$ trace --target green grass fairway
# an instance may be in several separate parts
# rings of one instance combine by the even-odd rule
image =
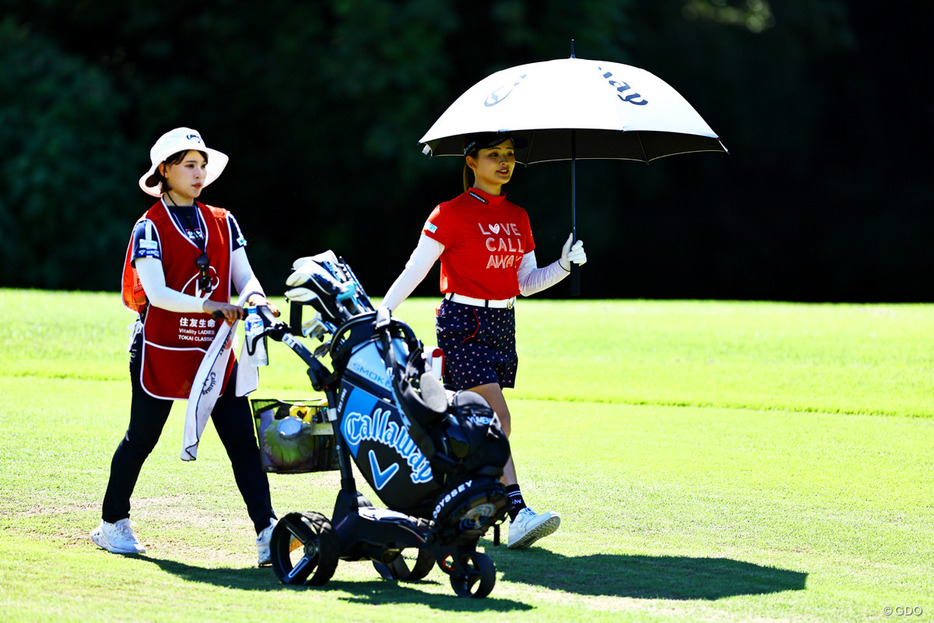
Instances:
[[[144,467],[133,501],[133,521],[149,553],[131,558],[110,554],[92,545],[87,533],[97,524],[111,456],[126,427],[129,401],[125,327],[133,319],[114,294],[0,290],[0,617],[1,621],[510,621],[820,621],[929,620],[934,614],[934,305],[818,305],[697,301],[521,301],[517,309],[521,363],[517,388],[507,393],[513,413],[513,447],[524,492],[533,508],[561,513],[561,530],[529,550],[514,553],[483,538],[481,545],[497,565],[497,584],[488,599],[457,599],[440,569],[414,585],[383,581],[369,563],[342,561],[325,587],[286,587],[267,569],[256,569],[253,533],[221,445],[210,425],[195,464],[179,461],[185,403],[177,403],[157,448]],[[339,482],[336,473],[269,475],[277,513],[311,509],[330,515]],[[313,397],[299,358],[274,342],[256,396]],[[433,300],[415,299],[397,311],[426,343],[433,344]]]

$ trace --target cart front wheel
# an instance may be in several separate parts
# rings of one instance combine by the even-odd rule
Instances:
[[[280,581],[286,584],[324,585],[333,576],[339,559],[340,547],[338,539],[329,521],[324,515],[315,512],[301,513],[295,512],[287,515],[277,522],[270,541],[270,551],[273,570]]]

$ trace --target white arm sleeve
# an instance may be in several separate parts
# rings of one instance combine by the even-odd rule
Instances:
[[[393,311],[406,299],[423,280],[444,250],[444,245],[422,233],[416,247],[405,266],[404,270],[392,285],[383,298],[380,306],[387,307]]]
[[[183,313],[204,313],[203,307],[204,299],[184,294],[166,286],[162,263],[160,259],[142,257],[135,260],[135,267],[144,290],[150,304],[169,311]]]
[[[570,273],[560,265],[560,260],[542,268],[538,268],[534,250],[524,255],[517,272],[521,296],[529,296],[548,288],[564,279]]]
[[[231,276],[232,282],[237,291],[241,295],[245,293],[249,294],[258,293],[265,297],[262,286],[253,272],[247,256],[245,247],[240,247],[233,252],[231,260]]]

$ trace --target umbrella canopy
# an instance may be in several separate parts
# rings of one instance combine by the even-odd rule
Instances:
[[[669,155],[699,152],[727,152],[718,137],[690,104],[667,83],[645,70],[625,64],[572,57],[522,65],[494,73],[471,87],[450,106],[419,141],[431,156],[463,155],[463,135],[479,132],[500,131],[514,133],[526,138],[527,146],[516,150],[517,161],[525,164],[566,159],[616,159],[648,162]]]

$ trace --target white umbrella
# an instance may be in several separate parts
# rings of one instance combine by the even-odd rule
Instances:
[[[425,145],[424,152],[432,156],[463,155],[463,136],[480,132],[509,132],[524,138],[527,145],[516,150],[517,161],[526,164],[559,160],[572,160],[572,231],[576,234],[576,174],[574,162],[578,159],[618,159],[648,162],[666,156],[686,153],[727,151],[711,128],[682,96],[664,81],[647,71],[625,64],[572,57],[522,65],[494,73],[467,90],[444,112],[419,142]]]
[[[518,150],[517,159],[524,164],[575,158],[649,161],[669,155],[697,152],[727,152],[718,137],[690,104],[667,83],[645,70],[619,63],[572,58],[520,65],[494,73],[471,87],[450,106],[419,141],[431,156],[463,155],[462,136],[479,132],[512,132],[525,136],[529,142],[527,148]]]

